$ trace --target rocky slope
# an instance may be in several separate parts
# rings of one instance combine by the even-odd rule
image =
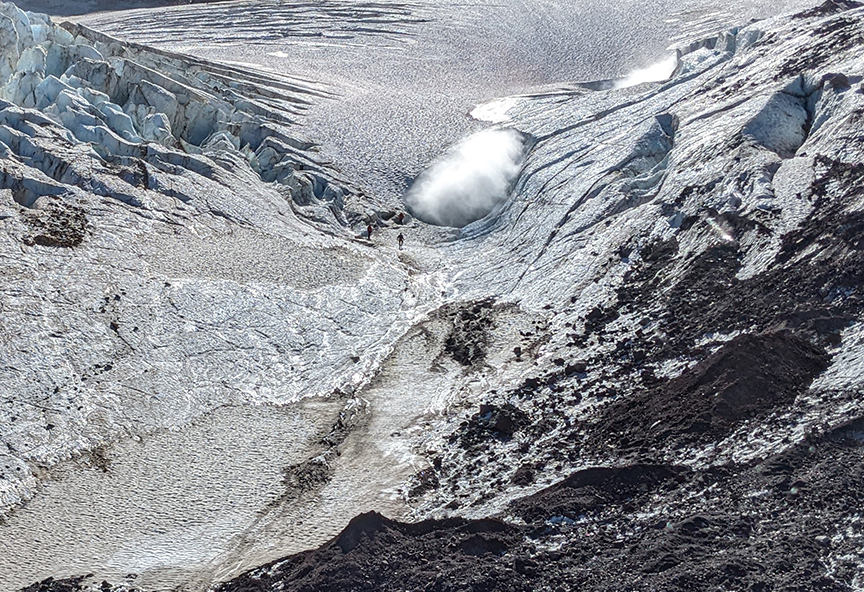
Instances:
[[[308,382],[351,350],[358,377],[337,371],[326,388],[340,387],[342,411],[305,458],[285,468],[280,509],[307,507],[303,520],[327,520],[325,501],[358,485],[400,495],[403,509],[361,514],[320,548],[288,556],[278,545],[245,558],[263,565],[236,577],[237,569],[208,572],[220,592],[271,590],[856,590],[864,586],[861,516],[864,342],[861,333],[864,69],[859,50],[864,37],[864,9],[855,3],[831,1],[791,17],[755,23],[679,49],[679,66],[667,83],[603,90],[594,85],[560,86],[511,100],[506,124],[535,139],[509,200],[458,232],[412,225],[417,241],[407,253],[359,252],[378,269],[388,268],[391,280],[371,279],[353,303],[365,302],[342,342],[320,349],[324,360],[306,363]],[[340,237],[360,197],[331,215],[299,217],[290,232],[246,215],[246,226],[293,240],[297,232],[355,253],[355,242]],[[230,345],[237,384],[262,384],[246,402],[279,401],[309,392],[267,382],[281,376],[276,358],[267,366],[243,363],[245,348]],[[26,255],[57,252],[35,239],[45,234],[60,243],[73,222],[51,227],[52,206],[45,204],[43,226],[25,225],[22,207],[10,211],[9,220],[23,230],[7,239]],[[148,588],[135,576],[111,585],[97,575],[33,584],[28,591]],[[76,254],[99,242],[104,222],[94,227],[89,184],[69,217],[89,220]],[[45,428],[54,451],[71,447],[53,433],[90,434],[90,420]],[[174,388],[185,393],[201,370],[173,371]],[[128,308],[102,332],[127,340]],[[350,291],[334,279],[334,294],[304,308],[313,314]],[[157,347],[139,352],[138,340],[119,359],[162,359]],[[141,271],[162,283],[170,277],[153,254]],[[41,457],[12,441],[14,457],[29,470]],[[253,142],[240,169],[257,184]],[[127,294],[118,293],[90,312],[125,305]],[[68,416],[43,406],[30,421]],[[81,450],[109,438],[108,428],[87,442],[79,435]],[[110,400],[115,408],[136,409],[125,393]],[[285,543],[269,526],[249,533]],[[193,400],[186,414],[207,414],[211,408]],[[8,489],[17,492],[36,485],[19,478]],[[113,209],[129,219],[134,207],[122,202]],[[23,328],[13,333],[31,339],[40,332]],[[219,287],[241,289],[235,275]],[[45,384],[26,401],[43,401]],[[358,464],[368,475],[347,480]],[[189,296],[171,293],[171,302],[189,302]],[[381,235],[397,232],[382,221]],[[189,355],[175,343],[174,356]]]

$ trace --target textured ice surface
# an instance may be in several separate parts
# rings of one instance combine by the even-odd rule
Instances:
[[[508,124],[536,139],[510,198],[492,215],[456,231],[394,221],[392,210],[357,194],[296,132],[308,103],[334,106],[321,85],[238,66],[221,66],[114,41],[81,27],[60,28],[28,16],[32,40],[18,48],[23,17],[11,9],[5,95],[0,124],[3,174],[0,195],[0,254],[3,258],[0,447],[4,507],[30,499],[0,527],[0,586],[13,588],[43,577],[91,570],[115,579],[135,570],[156,590],[187,582],[192,588],[327,539],[360,510],[406,513],[404,482],[448,446],[439,438],[476,411],[476,403],[556,365],[552,353],[583,328],[594,310],[613,305],[623,278],[658,241],[680,236],[677,255],[663,272],[673,276],[713,246],[736,245],[740,278],[755,277],[775,263],[782,236],[799,226],[816,204],[810,191],[823,157],[860,163],[861,60],[850,53],[823,56],[808,35],[814,19],[760,23],[687,45],[672,81],[606,91],[575,84],[543,88],[507,103]],[[745,427],[729,436],[726,449],[681,449],[667,460],[704,465],[781,448],[793,420],[795,438],[821,421],[836,422],[860,409],[853,393],[861,339],[856,328],[844,331],[834,363],[813,389],[824,414],[805,396],[773,425]],[[464,515],[486,515],[525,490],[508,485],[517,439],[503,444],[459,482],[459,494],[445,488],[415,508],[417,515],[446,513],[454,499]],[[630,313],[607,323],[616,340],[585,342],[574,356],[615,361],[618,343],[637,342],[656,327]],[[377,140],[351,157],[382,168],[368,155],[398,142],[380,130],[405,125],[400,117],[354,118],[359,138]],[[586,384],[584,401],[555,413],[569,419],[588,417],[610,401],[591,396],[607,378],[593,369],[567,378],[574,385]],[[484,334],[485,358],[458,343],[461,332]],[[502,300],[489,323],[471,307],[491,295]],[[330,472],[306,492],[288,477],[317,477],[310,468]],[[328,444],[348,417],[357,419],[338,448]],[[728,342],[725,332],[699,336],[700,348]],[[388,52],[402,45],[390,29],[379,36]],[[366,94],[347,96],[343,125]],[[573,467],[562,463],[540,478],[547,483]],[[822,77],[840,71],[851,81],[847,89]],[[142,32],[159,33],[149,13],[141,13]],[[349,41],[318,38],[316,42],[342,51]],[[370,222],[374,228],[371,242],[353,237]],[[398,233],[407,235],[405,251],[394,248]],[[262,31],[237,26],[239,39]],[[163,18],[189,16],[184,7]]]
[[[346,241],[318,233],[305,219],[344,235],[354,195],[314,153],[292,125],[312,98],[323,94],[317,86],[270,78],[118,42],[75,24],[64,28],[4,3],[0,30],[9,40],[0,114],[3,285],[2,326],[0,503],[4,512],[32,496],[37,483],[55,463],[77,457],[116,439],[188,426],[209,411],[228,405],[291,403],[306,395],[325,394],[348,384],[388,347],[381,339],[398,322],[404,272]],[[363,356],[359,364],[348,359],[356,352]],[[3,536],[4,543],[19,548],[12,538]]]

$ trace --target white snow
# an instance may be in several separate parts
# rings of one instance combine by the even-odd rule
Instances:
[[[507,112],[518,104],[518,99],[514,97],[501,98],[477,106],[470,112],[470,116],[477,120],[492,123],[506,123],[509,119]]]
[[[654,82],[661,82],[669,80],[679,65],[679,60],[678,56],[673,54],[666,59],[641,69],[635,70],[623,78],[614,82],[614,88],[622,89],[645,83]]]

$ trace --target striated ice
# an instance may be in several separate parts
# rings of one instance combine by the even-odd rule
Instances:
[[[161,87],[151,83],[146,80],[142,80],[137,87],[131,92],[139,91],[143,96],[142,106],[146,105],[158,112],[165,114],[170,121],[177,117],[179,105],[177,98],[174,94]],[[133,101],[133,97],[130,93],[129,105],[134,105]]]
[[[11,19],[7,15],[0,14],[0,81],[6,81],[11,74],[15,71],[20,55],[18,39],[18,34]]]
[[[35,90],[44,78],[40,72],[34,72],[16,71],[10,78],[4,87],[0,90],[0,94],[5,99],[26,108],[35,108],[37,100],[35,94]]]
[[[205,153],[212,151],[224,150],[230,152],[239,150],[239,139],[231,135],[224,131],[219,131],[212,134],[206,139],[201,144],[202,151]]]
[[[124,139],[130,142],[140,143],[142,140],[138,135],[130,117],[117,105],[105,101],[98,104],[97,108],[104,117],[103,120],[112,131],[119,135]]]
[[[36,101],[36,108],[42,111],[46,110],[54,103],[56,103],[61,92],[67,91],[71,94],[75,93],[74,89],[57,78],[53,75],[49,75],[38,85],[34,92]]]
[[[141,135],[145,140],[159,143],[165,146],[172,146],[177,141],[172,134],[169,119],[164,113],[153,113],[145,116],[141,130]]]
[[[93,105],[97,106],[103,102],[110,101],[110,97],[105,94],[87,87],[79,87],[77,90],[80,95]]]
[[[46,69],[48,73],[59,77],[63,75],[72,64],[83,59],[87,59],[96,62],[104,61],[103,56],[93,47],[89,45],[77,44],[66,44],[59,39],[47,44]]]
[[[338,231],[347,190],[332,187],[337,175],[316,161],[307,141],[295,138],[289,124],[305,90],[269,80],[272,89],[231,82],[240,73],[200,62],[191,66],[179,58],[130,47],[78,26],[61,27],[40,16],[30,18],[9,3],[0,7],[0,95],[0,139],[3,151],[0,175],[3,199],[40,215],[84,207],[103,211],[98,216],[118,231],[105,230],[96,241],[102,245],[86,256],[87,268],[111,267],[100,253],[133,249],[153,228],[130,223],[128,207],[145,209],[162,224],[205,214],[214,220],[190,231],[205,236],[223,231],[229,220],[265,231],[297,236],[301,244],[304,225],[294,212],[290,199],[306,205],[322,199],[328,206],[314,219]],[[19,410],[0,416],[4,443],[8,441],[16,470],[0,479],[4,509],[30,497],[36,481],[26,463],[38,457],[51,463],[115,437],[118,417],[128,416],[127,404],[110,391],[85,387],[68,415],[50,420],[52,433],[28,432],[26,426],[42,414],[28,415],[31,402],[53,379],[50,372],[36,369],[30,374],[3,377],[4,385],[20,391]],[[111,330],[93,329],[93,320],[75,312],[77,320],[60,320],[57,330],[67,336],[61,348],[45,360],[46,367],[62,367],[69,378],[82,376],[78,358],[104,355]],[[186,422],[233,396],[237,388],[282,402],[301,396],[295,381],[278,374],[272,385],[254,388],[256,369],[245,380],[234,370],[237,385],[188,408],[180,422]],[[18,294],[38,294],[76,281],[59,270],[32,283],[29,262],[7,277],[7,288]],[[303,297],[279,290],[280,310],[327,309],[327,305],[302,303]],[[21,304],[21,314],[31,306],[14,297],[4,300],[4,335],[16,331],[13,310]],[[116,281],[92,283],[81,276],[80,293],[95,298]],[[176,263],[163,273],[208,278],[208,272]],[[104,409],[107,421],[98,429],[75,410],[80,407],[85,414]],[[26,236],[28,215],[9,219],[14,236]],[[214,288],[193,281],[187,286],[207,300]],[[7,368],[27,368],[30,346],[23,347],[23,358]],[[123,283],[127,292],[136,289],[135,271]],[[183,241],[167,248],[183,258]],[[300,337],[294,345],[299,352],[310,345]],[[363,256],[349,253],[348,258],[363,267]],[[164,343],[180,343],[170,329]],[[323,340],[311,326],[308,337],[314,341]],[[34,326],[25,332],[50,338]],[[371,290],[363,279],[360,271],[359,289]],[[338,376],[332,377],[330,389],[341,384]],[[108,205],[92,201],[99,196],[109,199]],[[300,247],[284,245],[288,253],[296,253]],[[313,384],[328,385],[326,377],[319,377]],[[232,294],[237,286],[226,286],[220,291]],[[267,152],[263,165],[255,154]],[[137,266],[135,254],[125,265]],[[282,189],[266,186],[278,180]],[[280,329],[284,337],[294,332]]]
[[[46,68],[46,51],[42,47],[36,46],[25,49],[20,55],[16,69],[20,71],[31,73],[37,72],[44,76]]]
[[[743,132],[745,136],[750,138],[760,145],[776,153],[783,158],[792,157],[803,143],[806,137],[805,127],[808,120],[805,101],[787,92],[780,92],[768,97],[754,99],[755,103],[752,108],[758,110],[755,116],[746,123]]]
[[[9,20],[2,20],[2,28],[7,29],[11,26],[16,34],[17,39],[16,48],[19,55],[26,49],[34,45],[34,37],[29,18],[27,14],[12,3],[4,3],[0,5],[0,14]],[[40,34],[44,31],[40,26]]]

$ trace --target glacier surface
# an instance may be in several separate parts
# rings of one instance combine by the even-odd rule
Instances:
[[[44,577],[91,573],[118,583],[130,572],[143,589],[206,588],[262,563],[322,544],[361,511],[374,509],[394,518],[502,516],[519,523],[518,502],[588,466],[644,461],[705,472],[758,462],[861,416],[860,264],[862,64],[859,55],[864,9],[824,10],[749,24],[677,46],[675,74],[668,81],[639,84],[554,84],[510,97],[495,114],[499,127],[532,140],[518,171],[501,177],[505,198],[459,230],[426,225],[410,216],[398,224],[393,199],[366,194],[300,133],[309,108],[334,101],[332,87],[245,66],[219,64],[113,39],[82,24],[60,24],[3,5],[0,211],[3,270],[0,435],[0,492],[5,519],[0,529],[0,588],[16,589]],[[663,516],[685,519],[692,506],[671,496],[633,518],[639,529]],[[840,537],[825,564],[840,563],[857,539]],[[550,529],[580,519],[549,515]],[[595,534],[604,529],[602,516],[584,527]],[[566,533],[537,547],[566,544]],[[406,250],[395,249],[399,233],[407,234]],[[699,405],[721,390],[722,403]]]

